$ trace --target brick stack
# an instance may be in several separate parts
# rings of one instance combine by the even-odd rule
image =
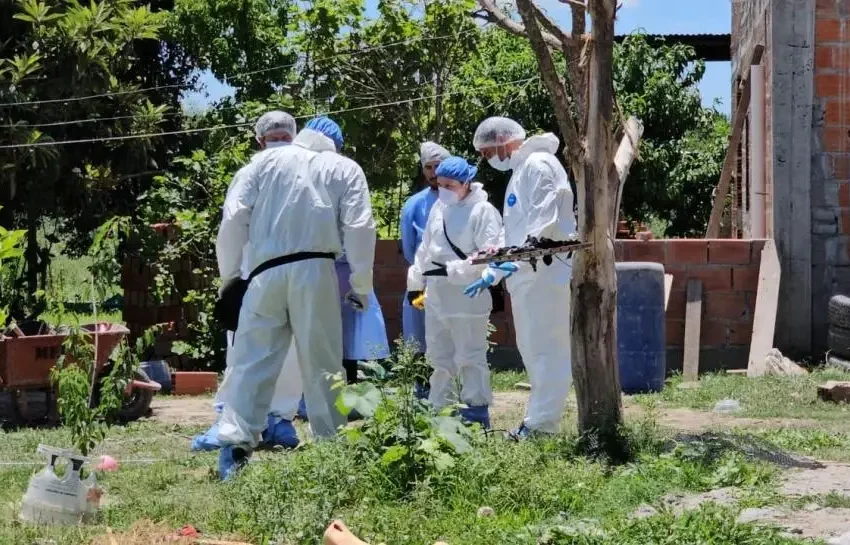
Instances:
[[[154,349],[154,356],[167,361],[171,368],[179,370],[193,368],[193,363],[187,357],[173,354],[171,348],[174,341],[186,338],[188,331],[187,324],[198,316],[195,308],[183,302],[184,295],[191,289],[197,289],[200,285],[200,279],[193,274],[196,265],[190,257],[183,257],[171,263],[168,268],[174,276],[175,291],[166,295],[160,300],[153,293],[154,279],[155,273],[146,260],[138,255],[132,255],[125,258],[122,266],[121,285],[124,291],[124,302],[122,316],[131,334],[131,338],[136,338],[149,328],[157,324],[168,324],[166,330],[158,336]],[[177,233],[173,225],[167,224],[158,224],[151,227],[169,240],[173,240]]]

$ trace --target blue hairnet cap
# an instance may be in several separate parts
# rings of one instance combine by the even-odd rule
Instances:
[[[468,183],[472,181],[478,172],[478,168],[468,163],[463,157],[451,156],[441,162],[436,170],[436,176],[455,180],[464,183]]]
[[[310,120],[305,127],[321,133],[334,141],[337,151],[341,150],[344,141],[341,129],[339,125],[328,117],[319,117]]]

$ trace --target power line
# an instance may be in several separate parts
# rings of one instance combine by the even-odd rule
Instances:
[[[156,86],[131,90],[108,92],[83,96],[27,101],[0,103],[0,107],[27,106],[81,101],[154,91],[164,89],[182,88],[181,84],[170,84],[166,85]],[[422,36],[366,48],[337,53],[323,58],[312,60],[313,63],[330,60],[347,55],[355,56],[370,52],[421,41],[429,41],[451,39],[455,39],[467,34],[478,31],[478,27],[465,31],[465,32],[439,36],[427,37]],[[239,73],[229,79],[234,79],[297,66],[303,61],[293,63]]]
[[[0,149],[13,149],[43,147],[50,147],[62,145],[130,140],[135,139],[143,139],[183,134],[189,134],[244,127],[252,125],[251,121],[235,124],[153,133],[135,134],[107,137],[59,141],[49,141],[26,144],[20,144],[0,145]],[[472,88],[468,88],[420,97],[379,104],[350,108],[327,112],[323,115],[332,115],[394,106],[453,95],[495,86],[527,83],[539,78],[537,76],[506,82],[497,82]],[[295,116],[295,119],[307,119],[315,117],[314,115]]]
[[[14,123],[10,123],[6,125],[0,125],[0,128],[7,128],[11,129],[18,128],[43,128],[101,122],[126,120],[139,118],[139,115],[120,115],[122,116],[102,117],[98,117],[42,123],[37,123],[31,124],[24,122]],[[381,90],[361,95],[348,95],[342,94],[313,99],[317,102],[326,102],[338,96],[348,100],[352,100],[373,98],[377,95],[411,91],[431,86],[432,82],[426,82],[419,85],[405,88]],[[214,112],[237,110],[245,105],[239,105],[219,107],[212,110]],[[179,116],[191,117],[194,115],[183,112],[169,112],[161,115],[168,118]]]

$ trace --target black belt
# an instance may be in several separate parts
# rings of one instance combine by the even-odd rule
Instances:
[[[291,263],[313,259],[336,259],[335,253],[327,252],[315,252],[307,251],[298,252],[271,259],[262,263],[251,272],[247,279],[236,279],[223,288],[214,308],[214,318],[227,330],[236,331],[243,298],[252,279],[269,269]]]
[[[303,252],[298,252],[271,259],[262,263],[251,272],[246,280],[249,283],[255,277],[269,269],[295,262],[313,259],[331,259],[335,261],[336,257],[334,253],[326,252],[319,252],[305,251]]]

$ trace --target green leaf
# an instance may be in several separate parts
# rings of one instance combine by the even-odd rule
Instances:
[[[434,464],[437,471],[443,472],[455,466],[455,458],[450,455],[446,453],[440,452],[434,458]]]
[[[336,403],[337,408],[344,414],[348,414],[351,410],[355,410],[365,417],[369,417],[373,416],[382,399],[380,390],[372,383],[364,382],[346,386],[338,397]]]
[[[381,464],[385,466],[389,466],[405,457],[409,451],[407,447],[400,445],[394,445],[386,450],[381,457]]]
[[[460,454],[467,452],[471,449],[471,445],[468,440],[470,433],[461,421],[453,417],[445,417],[439,416],[435,418],[438,431],[438,436],[446,441]]]

